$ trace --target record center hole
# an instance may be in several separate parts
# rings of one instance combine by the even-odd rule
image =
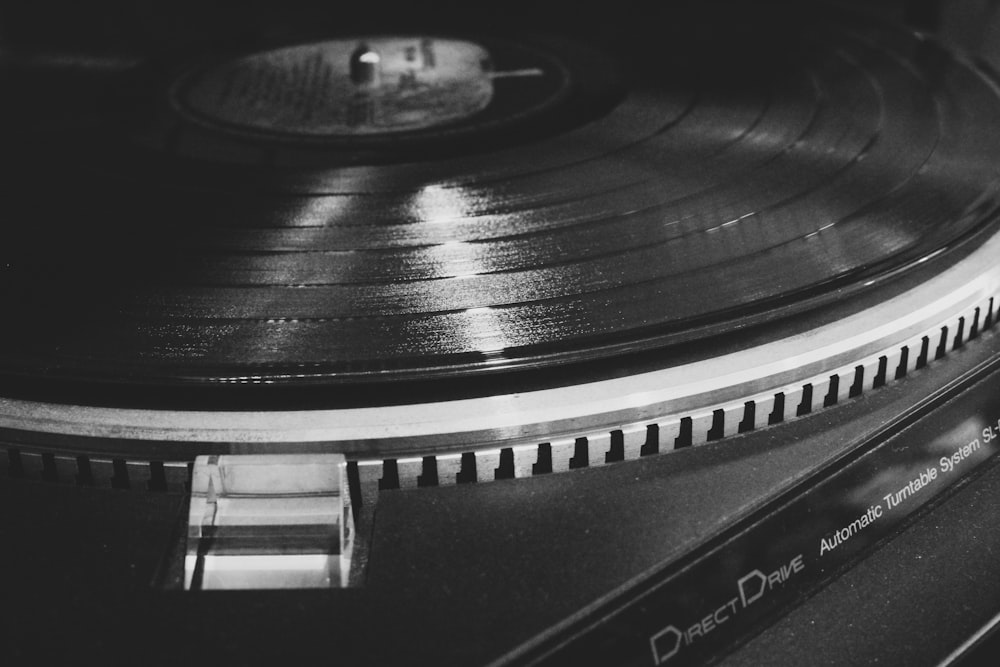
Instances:
[[[349,65],[349,78],[357,86],[370,86],[379,84],[380,71],[378,66],[382,59],[376,50],[370,48],[367,44],[362,42],[356,48],[351,55]]]

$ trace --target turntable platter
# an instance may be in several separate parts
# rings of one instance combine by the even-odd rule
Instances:
[[[790,25],[761,11],[705,40],[701,32],[667,28],[660,40],[643,33],[616,48],[573,45],[561,38],[484,36],[463,41],[401,37],[447,58],[449,43],[466,44],[457,58],[488,52],[494,62],[454,86],[492,86],[496,96],[436,124],[346,133],[332,125],[312,133],[275,131],[263,121],[234,126],[229,106],[207,121],[178,102],[179,88],[203,106],[218,79],[253,66],[292,70],[301,64],[276,45],[247,54],[183,62],[158,53],[94,90],[95,104],[114,103],[112,122],[22,128],[7,134],[5,212],[0,299],[17,321],[0,332],[0,371],[10,384],[69,383],[183,387],[238,383],[279,385],[384,384],[391,379],[441,379],[570,364],[656,350],[843,302],[926,260],[947,267],[962,241],[993,222],[1000,151],[1000,97],[985,73],[916,36],[854,23],[850,18]],[[365,38],[349,36],[292,48],[349,72],[339,53]],[[511,89],[532,104],[493,109]],[[14,97],[30,109],[31,95]]]

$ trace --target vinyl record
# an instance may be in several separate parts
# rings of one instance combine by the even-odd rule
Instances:
[[[632,34],[553,35],[516,29],[517,21],[425,32],[342,32],[320,29],[233,31],[214,50],[200,43],[58,68],[52,54],[6,55],[15,93],[4,132],[0,301],[9,319],[0,332],[0,374],[8,386],[84,387],[74,400],[96,400],[88,387],[188,388],[238,384],[299,387],[376,386],[385,401],[400,379],[441,382],[525,371],[566,373],[586,362],[613,364],[624,355],[652,354],[661,362],[682,346],[850,303],[916,270],[938,271],[961,253],[965,241],[993,224],[1000,158],[1000,100],[991,76],[919,36],[845,16],[813,17],[746,9],[740,21],[637,21]]]

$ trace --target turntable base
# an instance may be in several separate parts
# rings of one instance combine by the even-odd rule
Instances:
[[[284,663],[489,665],[944,664],[973,659],[1000,606],[1000,341],[1000,73],[958,46],[894,20],[915,9],[944,11],[943,3],[898,1],[899,12],[803,3],[671,2],[650,10],[523,3],[253,3],[234,11],[156,0],[124,13],[120,2],[56,3],[0,8],[0,73],[8,93],[0,110],[0,312],[0,609],[0,663]],[[203,575],[216,557],[250,590],[211,590]],[[255,485],[232,482],[252,467]]]
[[[366,585],[355,589],[191,594],[169,589],[179,583],[178,560],[163,556],[180,548],[178,532],[185,518],[185,498],[170,494],[139,494],[0,478],[4,502],[0,538],[23,547],[2,552],[3,570],[21,573],[7,583],[4,627],[14,656],[23,659],[63,659],[99,645],[106,654],[165,663],[178,660],[301,660],[334,655],[357,664],[381,664],[403,653],[418,663],[463,664],[491,662],[529,638],[654,565],[674,560],[722,527],[838,457],[864,431],[899,415],[909,394],[941,379],[937,373],[919,373],[839,409],[845,421],[820,413],[787,425],[779,439],[774,430],[741,434],[741,448],[719,443],[614,466],[479,486],[457,486],[381,493],[374,522]],[[906,660],[907,664],[935,664],[998,611],[1000,573],[994,560],[977,556],[1000,547],[990,522],[1000,519],[1000,468],[989,464],[982,474],[939,500],[884,543],[725,660],[734,665],[775,661],[795,663],[804,656],[803,635],[822,647],[822,664],[854,664],[858,655]],[[997,338],[989,333],[948,360],[951,377],[976,369],[996,351]],[[995,371],[948,405],[995,404],[1000,375]],[[940,431],[963,416],[956,409],[922,420],[913,428]],[[149,588],[154,580],[169,590]]]

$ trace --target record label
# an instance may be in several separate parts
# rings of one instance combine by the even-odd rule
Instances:
[[[179,105],[211,121],[246,129],[302,136],[362,136],[422,130],[469,118],[489,106],[494,94],[491,56],[485,48],[469,41],[421,37],[366,37],[305,44],[254,54],[219,64],[201,71],[174,93]]]

